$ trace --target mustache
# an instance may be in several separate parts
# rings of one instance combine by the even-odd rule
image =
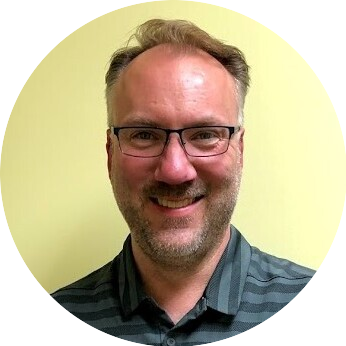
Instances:
[[[144,195],[148,197],[166,197],[177,198],[179,197],[192,198],[203,195],[207,195],[209,190],[207,186],[203,183],[194,181],[195,182],[187,182],[177,185],[170,185],[166,183],[162,182],[157,182],[146,185],[143,189]]]

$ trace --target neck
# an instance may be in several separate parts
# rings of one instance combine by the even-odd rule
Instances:
[[[169,268],[154,262],[142,251],[136,242],[132,241],[132,248],[135,261],[143,282],[146,293],[152,297],[160,307],[166,311],[173,323],[177,323],[183,316],[191,310],[202,296],[209,281],[227,245],[230,238],[230,232],[227,231],[218,246],[207,254],[202,261],[195,265],[190,267],[178,270],[175,268]]]

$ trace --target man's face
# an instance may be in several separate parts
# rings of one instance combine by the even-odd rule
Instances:
[[[117,203],[129,226],[132,236],[133,245],[152,260],[161,265],[173,268],[183,268],[199,262],[207,254],[215,250],[227,234],[230,220],[236,201],[241,177],[243,145],[242,141],[243,129],[231,138],[228,151],[221,155],[209,157],[191,157],[186,154],[176,133],[171,134],[167,146],[161,156],[152,158],[138,158],[125,155],[121,153],[116,137],[108,132],[108,146],[109,174]],[[216,60],[202,52],[185,54],[169,51],[163,46],[158,46],[145,52],[135,59],[122,73],[113,91],[114,96],[111,102],[114,126],[154,126],[173,129],[204,125],[221,125],[236,126],[238,110],[234,80]]]

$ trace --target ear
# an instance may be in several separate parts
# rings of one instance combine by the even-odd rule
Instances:
[[[110,129],[108,129],[107,132],[107,140],[106,144],[107,158],[107,165],[109,178],[111,178],[112,159],[113,151],[113,144],[112,142]]]
[[[241,165],[243,168],[243,161],[244,145],[244,139],[245,129],[242,127],[241,127],[238,133],[238,139],[240,155],[241,155],[240,160]]]

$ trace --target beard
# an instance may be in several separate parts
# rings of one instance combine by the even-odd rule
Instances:
[[[187,182],[179,185],[171,185],[161,182],[149,182],[142,188],[141,193],[135,203],[130,196],[130,187],[121,179],[112,175],[111,180],[114,194],[119,208],[130,229],[132,240],[136,242],[143,253],[155,263],[165,269],[185,272],[196,266],[220,245],[225,235],[229,230],[229,224],[236,204],[240,186],[241,176],[241,166],[238,161],[230,175],[222,180],[217,187],[198,181]],[[196,216],[176,217],[164,217],[160,219],[159,230],[145,214],[145,207],[147,203],[151,203],[150,196],[190,198],[202,195],[205,203],[204,213],[196,225]]]

